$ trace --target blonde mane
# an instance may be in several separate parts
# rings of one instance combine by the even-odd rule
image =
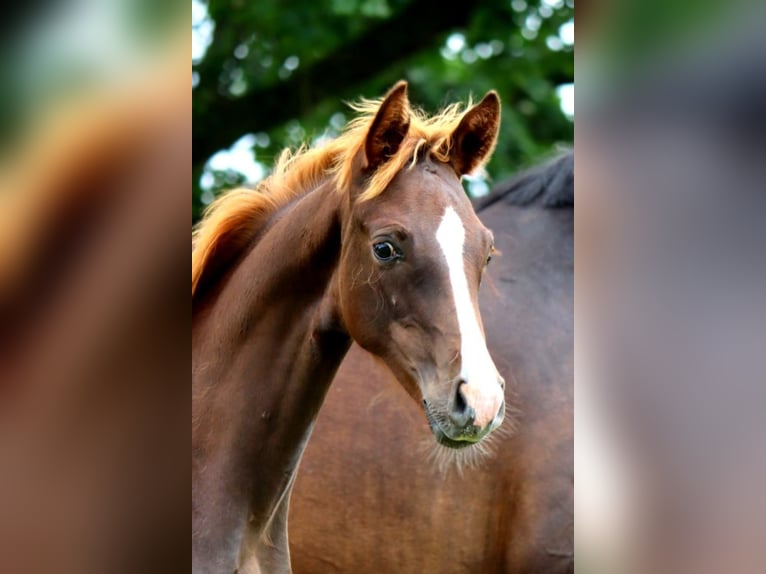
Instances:
[[[217,275],[246,247],[256,232],[274,212],[294,199],[309,192],[327,177],[331,178],[338,193],[347,194],[351,188],[353,160],[363,148],[368,131],[383,99],[365,99],[350,106],[359,115],[348,124],[340,136],[317,148],[302,147],[295,152],[284,150],[279,157],[271,175],[257,185],[255,189],[237,188],[224,193],[207,208],[203,218],[192,232],[192,295],[193,299],[203,278]],[[410,109],[411,121],[408,133],[395,155],[378,168],[368,181],[358,201],[366,201],[381,195],[401,170],[414,166],[420,153],[428,150],[437,161],[447,162],[452,144],[451,135],[458,125],[466,109],[470,108],[470,102],[465,106],[456,103],[429,117],[419,109]]]

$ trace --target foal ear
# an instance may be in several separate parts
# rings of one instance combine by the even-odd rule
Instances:
[[[488,160],[494,148],[497,138],[499,128],[501,111],[499,95],[494,90],[487,93],[478,104],[466,112],[452,135],[452,146],[450,156],[450,161],[459,177],[469,173]]]
[[[375,169],[384,163],[397,152],[408,131],[410,124],[410,111],[407,93],[407,81],[400,81],[390,90],[384,99],[372,123],[367,135],[365,145],[365,151],[368,168]]]

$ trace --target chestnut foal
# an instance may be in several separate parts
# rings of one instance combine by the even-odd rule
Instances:
[[[467,112],[454,105],[430,118],[409,106],[406,83],[400,81],[383,100],[365,101],[354,107],[360,114],[336,140],[293,156],[283,153],[271,177],[254,190],[234,190],[217,200],[194,233],[192,260],[192,510],[193,572],[241,572],[276,573],[291,572],[287,539],[287,508],[296,470],[317,414],[336,370],[353,340],[384,362],[411,396],[422,405],[436,441],[455,449],[479,442],[502,423],[504,412],[504,384],[487,350],[477,304],[479,284],[493,245],[492,234],[480,223],[459,181],[489,158],[496,140],[500,116],[499,96],[492,91]],[[386,429],[380,429],[380,441],[386,440]]]

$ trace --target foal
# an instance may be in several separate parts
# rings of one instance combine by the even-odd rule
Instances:
[[[339,138],[320,148],[281,157],[272,176],[256,189],[231,191],[215,202],[195,233],[192,260],[192,460],[193,570],[199,573],[225,572],[290,573],[287,539],[287,506],[298,463],[331,380],[353,340],[382,360],[423,409],[436,441],[457,449],[480,441],[503,421],[505,385],[488,353],[478,312],[477,291],[493,245],[492,234],[478,221],[459,179],[488,160],[496,140],[500,115],[499,97],[492,91],[465,113],[456,105],[431,118],[409,107],[406,83],[400,81],[383,100],[363,102],[354,108],[361,114]],[[381,428],[379,438],[386,441],[386,428]]]

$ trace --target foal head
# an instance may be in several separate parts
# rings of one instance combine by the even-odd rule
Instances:
[[[487,160],[493,149],[499,128],[500,108],[498,96],[492,91],[478,104],[461,115],[454,106],[441,115],[430,119],[410,109],[403,81],[383,99],[354,158],[341,180],[346,179],[350,199],[344,223],[339,282],[341,314],[350,335],[364,348],[384,360],[411,396],[423,403],[430,426],[438,442],[457,449],[479,441],[503,422],[504,408],[504,383],[487,351],[478,305],[478,289],[493,248],[492,234],[477,218],[459,180]]]

